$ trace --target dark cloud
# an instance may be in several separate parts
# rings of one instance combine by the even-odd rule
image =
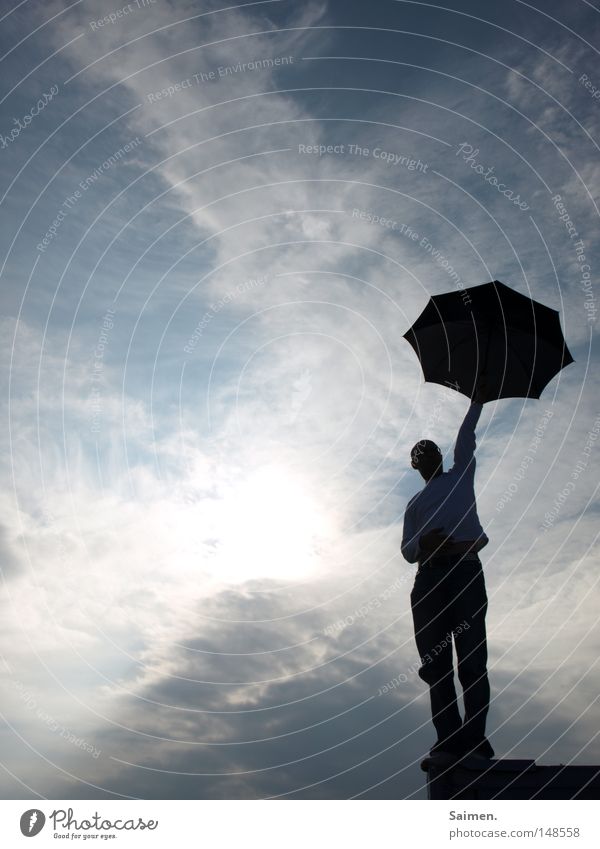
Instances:
[[[490,601],[491,732],[498,753],[565,761],[594,761],[595,663],[598,655],[595,497],[590,431],[597,420],[596,393],[587,391],[593,291],[584,291],[572,242],[551,196],[558,192],[597,268],[597,157],[598,99],[592,91],[597,56],[576,34],[598,35],[596,10],[551,2],[553,20],[522,3],[510,12],[493,3],[481,19],[477,4],[461,0],[446,10],[417,3],[278,2],[223,9],[218,1],[155,3],[99,27],[91,25],[107,13],[105,0],[73,4],[52,0],[31,11],[26,3],[6,19],[8,39],[23,42],[7,59],[8,115],[24,115],[47,84],[60,83],[60,95],[1,151],[2,180],[10,189],[0,240],[8,247],[0,339],[10,389],[9,422],[1,451],[6,501],[0,533],[0,566],[12,592],[2,619],[2,652],[53,718],[43,721],[11,689],[2,746],[10,767],[2,783],[8,796],[186,798],[423,798],[419,761],[433,739],[427,690],[419,679],[408,597],[414,573],[398,552],[403,509],[419,485],[407,465],[409,447],[424,436],[450,449],[467,400],[424,381],[402,335],[431,294],[500,277],[558,309],[576,361],[543,396],[555,412],[532,463],[518,473],[543,407],[517,399],[485,409],[478,449],[478,501],[491,541],[484,554]],[[254,471],[275,463],[286,486],[238,492]],[[526,215],[482,175],[487,168],[532,206]],[[285,582],[286,567],[305,555],[318,565],[308,579]],[[97,758],[52,730],[61,721],[100,751]],[[539,526],[577,467],[576,487],[558,502],[550,528]],[[21,528],[34,569],[20,571],[16,528]],[[60,212],[62,217],[43,253],[36,245]],[[284,519],[304,517],[310,544]],[[108,157],[138,136],[144,140],[111,164]],[[294,63],[263,68],[265,58],[291,54]],[[63,205],[84,178],[92,182],[76,203]],[[118,290],[114,320],[101,319]],[[204,14],[179,26],[176,18]]]

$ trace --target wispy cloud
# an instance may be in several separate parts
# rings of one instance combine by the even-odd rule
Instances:
[[[419,485],[405,458],[420,436],[436,437],[448,459],[467,399],[423,381],[418,363],[402,336],[432,294],[498,278],[558,309],[575,362],[554,381],[539,402],[516,400],[487,405],[478,432],[478,509],[491,541],[484,554],[490,600],[489,627],[497,748],[568,761],[576,737],[582,763],[594,755],[591,668],[597,655],[594,478],[596,399],[590,390],[593,286],[586,290],[577,250],[552,197],[559,193],[595,268],[598,105],[578,76],[592,73],[593,50],[535,14],[522,12],[529,49],[501,16],[503,34],[481,22],[433,15],[402,7],[423,37],[400,35],[396,4],[379,19],[336,3],[257,2],[233,8],[161,0],[112,19],[101,0],[68,8],[58,0],[10,20],[19,38],[50,19],[31,41],[40,68],[39,86],[59,85],[57,97],[1,155],[5,188],[24,165],[4,208],[5,282],[1,356],[10,366],[2,457],[3,654],[9,726],[2,731],[10,766],[29,792],[62,798],[97,795],[198,798],[409,796],[423,792],[416,762],[430,741],[427,695],[416,673],[409,600],[412,572],[399,553],[403,509]],[[522,211],[459,152],[461,143],[531,207]],[[10,103],[15,115],[24,115],[38,95],[30,79]],[[52,730],[58,724],[102,751],[96,759]],[[24,707],[23,691],[40,704],[52,723]],[[401,672],[408,680],[383,697],[376,692]],[[531,445],[546,409],[552,410],[533,455]],[[10,63],[11,87],[27,72]],[[23,799],[23,785],[7,785],[6,794]]]

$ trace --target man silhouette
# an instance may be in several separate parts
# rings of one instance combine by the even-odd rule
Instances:
[[[487,652],[485,622],[487,598],[482,566],[477,552],[489,542],[478,518],[474,490],[475,458],[475,428],[482,410],[482,383],[480,379],[472,398],[472,403],[459,430],[454,451],[454,466],[444,473],[441,450],[431,440],[421,440],[411,450],[411,466],[420,472],[427,484],[408,503],[405,513],[401,550],[406,561],[419,563],[411,598],[416,645],[421,659],[420,676],[430,687],[432,718],[438,740],[429,751],[438,760],[452,761],[472,754],[476,759],[493,757],[495,752],[484,734],[489,705],[490,691],[487,673]],[[463,690],[464,721],[459,712],[454,682],[453,641],[457,657],[458,676]]]

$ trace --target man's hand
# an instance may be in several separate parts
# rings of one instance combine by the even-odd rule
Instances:
[[[419,545],[422,550],[426,552],[442,552],[447,547],[452,545],[454,538],[451,536],[444,535],[443,528],[439,527],[431,530],[426,533],[421,535],[419,539]]]
[[[477,379],[473,393],[471,397],[472,402],[480,404],[484,404],[486,400],[486,393],[487,385],[485,376],[482,374],[480,374]]]

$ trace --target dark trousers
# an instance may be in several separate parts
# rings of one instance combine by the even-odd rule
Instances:
[[[476,750],[492,758],[494,752],[485,735],[486,718],[489,706],[490,690],[487,673],[487,651],[485,621],[487,609],[487,597],[483,572],[480,560],[462,560],[457,556],[437,559],[432,564],[419,567],[411,595],[411,603],[417,648],[421,659],[420,677],[430,686],[432,718],[438,737],[434,748],[463,753]],[[464,721],[459,712],[454,682],[453,641],[456,652],[458,676],[463,691]]]

